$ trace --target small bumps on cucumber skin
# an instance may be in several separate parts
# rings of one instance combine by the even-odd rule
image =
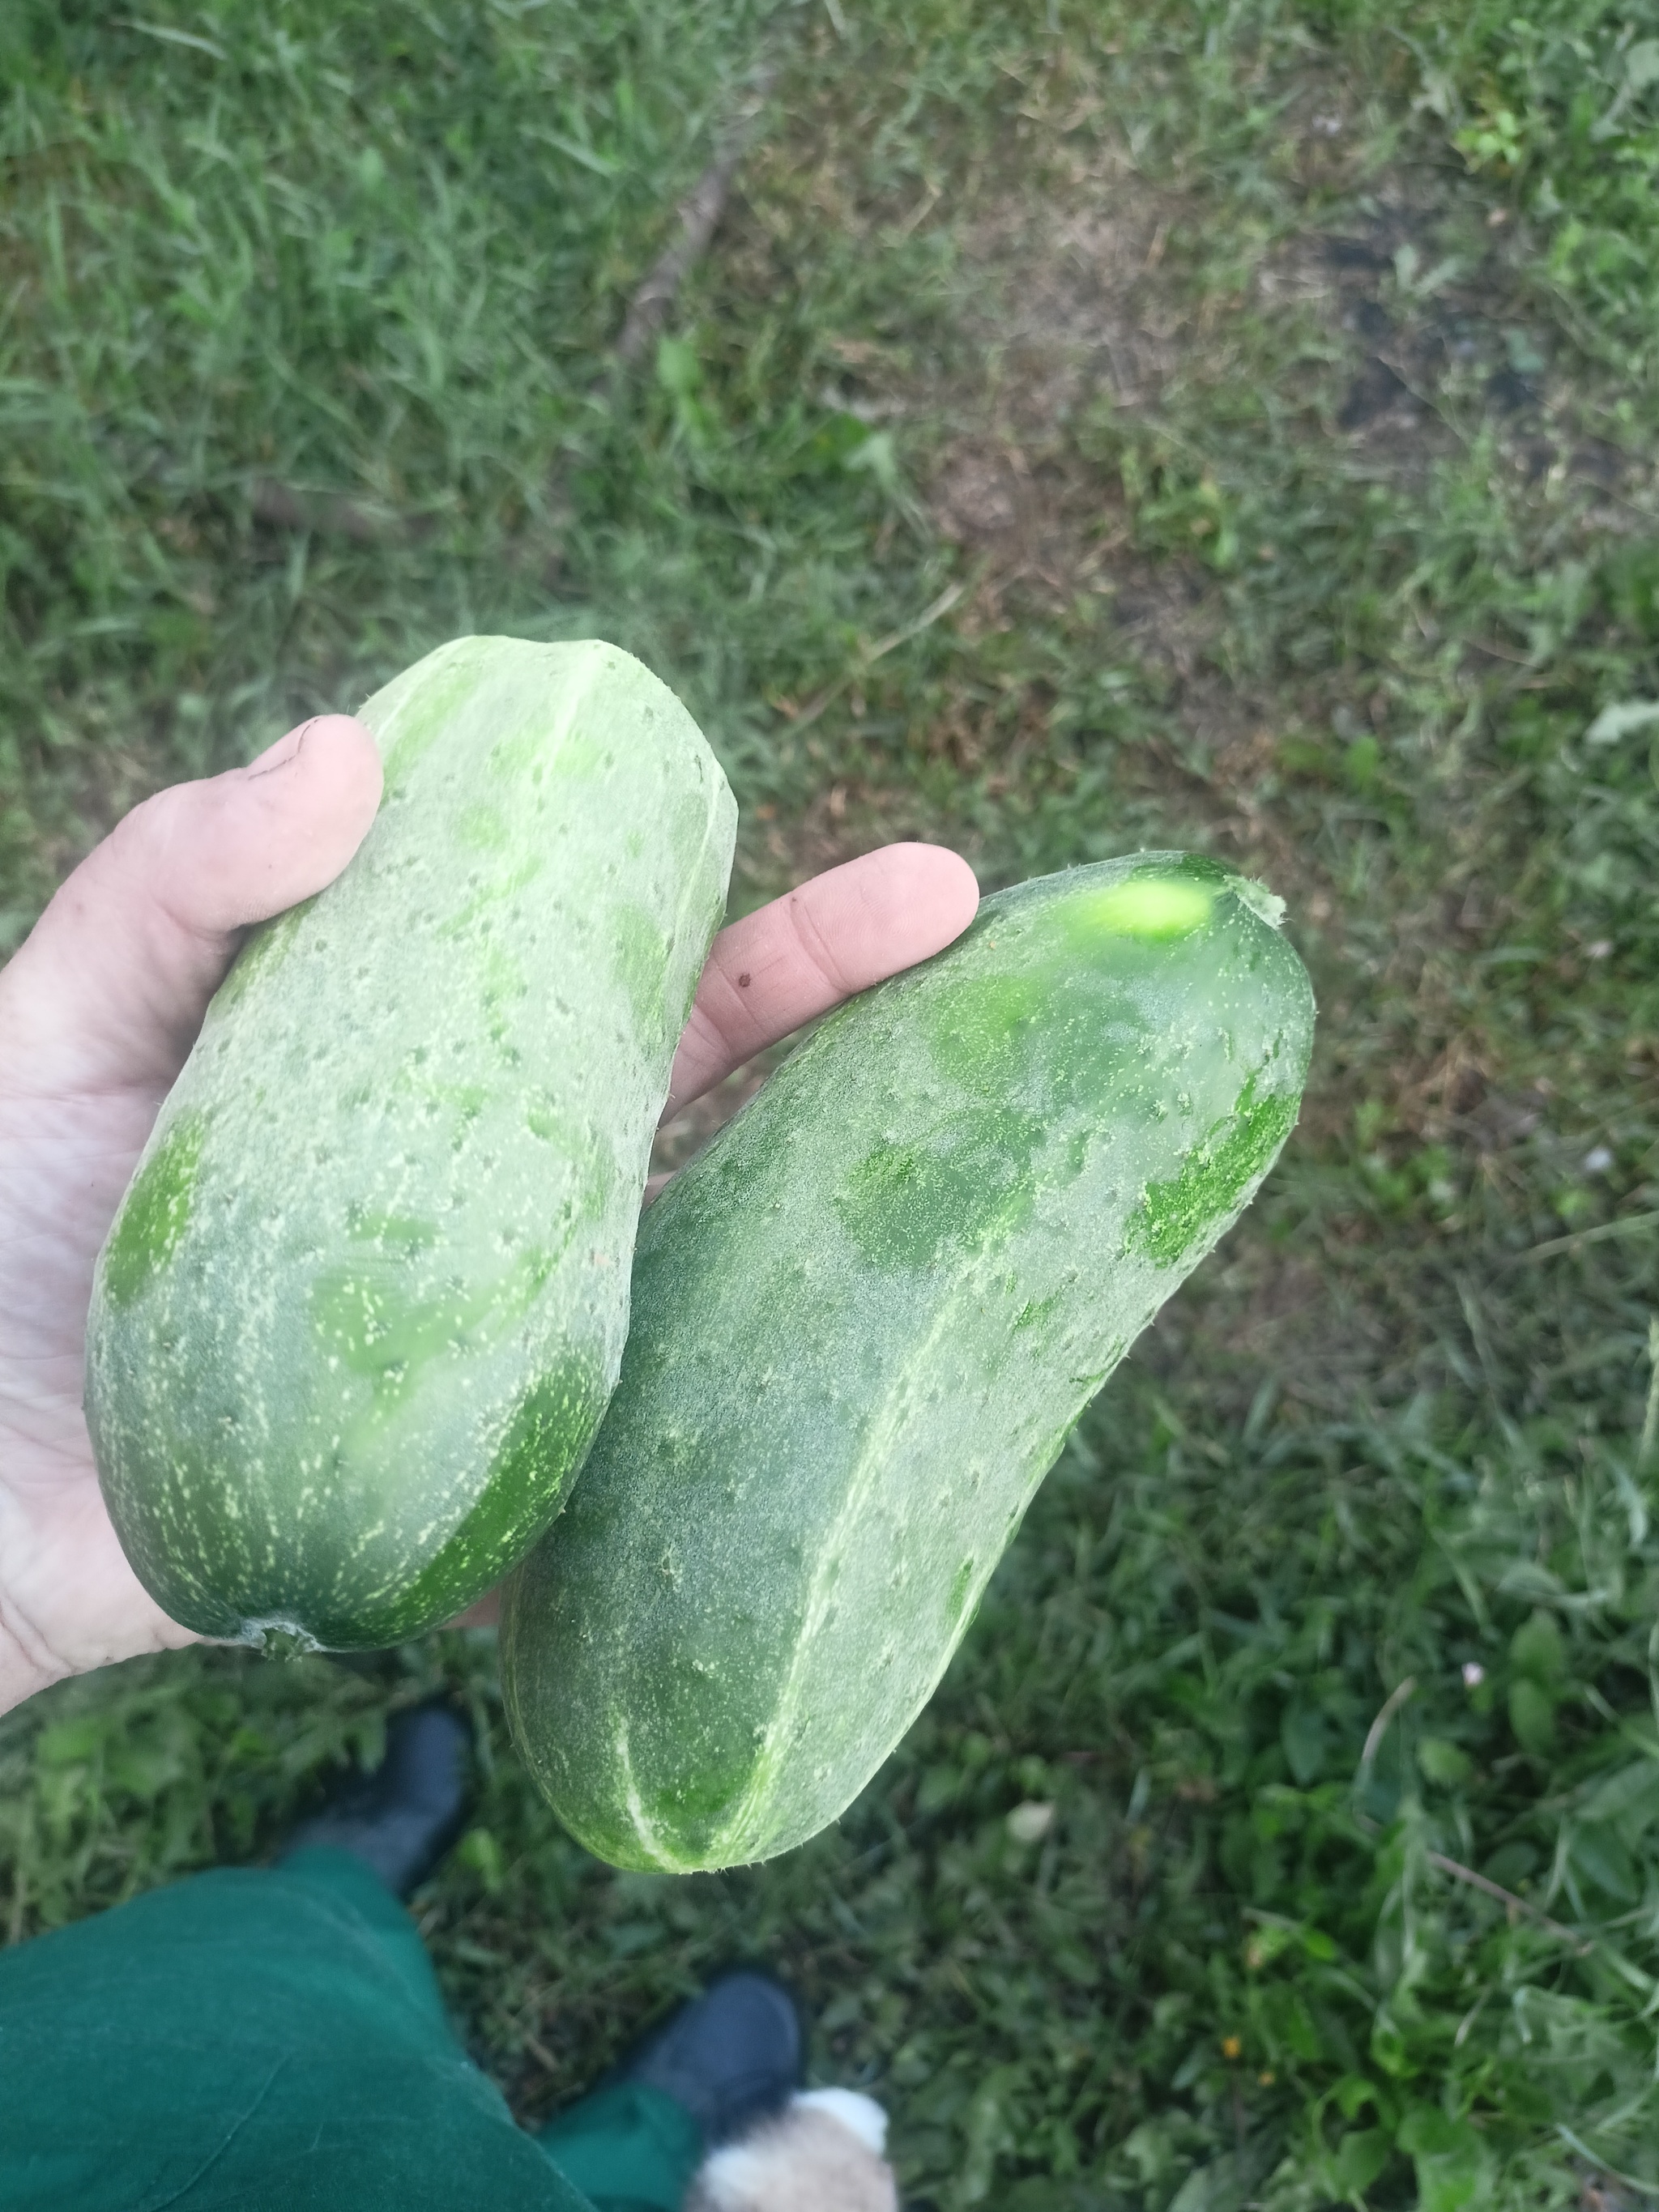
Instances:
[[[1312,1040],[1313,996],[1270,894],[1203,859],[1152,854],[1035,881],[990,898],[956,945],[832,1015],[646,1215],[635,1257],[633,1324],[618,1389],[570,1504],[509,1582],[503,1630],[503,1683],[518,1742],[557,1814],[590,1850],[622,1866],[692,1871],[775,1856],[833,1821],[888,1755],[936,1686],[1000,1558],[1076,1418],[1148,1320],[1247,1205],[1295,1121]]]
[[[679,1033],[725,900],[736,811],[720,770],[688,713],[650,672],[612,646],[466,638],[441,648],[395,680],[362,710],[385,759],[386,794],[367,840],[336,884],[253,934],[221,990],[161,1114],[99,1262],[88,1336],[88,1409],[105,1497],[131,1565],[170,1616],[202,1633],[284,1649],[385,1647],[448,1619],[494,1583],[552,1517],[604,1413],[627,1331],[630,1254],[652,1139]]]

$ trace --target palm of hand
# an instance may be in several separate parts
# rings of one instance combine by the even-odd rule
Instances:
[[[84,1325],[94,1260],[160,1101],[160,1093],[82,1086],[35,1092],[18,1086],[26,1072],[9,1067],[0,1078],[0,1707],[13,1680],[26,1686],[131,1654],[189,1640],[143,1591],[124,1557],[103,1507],[82,1405]]]
[[[0,974],[0,1712],[50,1681],[121,1658],[193,1640],[151,1600],[127,1564],[102,1503],[82,1402],[85,1322],[95,1259],[149,1129],[246,927],[320,889],[340,871],[366,832],[380,799],[380,763],[371,737],[348,717],[325,717],[289,733],[248,769],[165,792],[131,814],[65,884],[26,945]],[[978,893],[967,864],[938,848],[893,846],[835,870],[723,932],[714,947],[674,1065],[670,1109],[681,1107],[758,1049],[854,992],[948,944],[971,919]]]

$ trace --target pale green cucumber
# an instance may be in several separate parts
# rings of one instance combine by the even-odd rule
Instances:
[[[502,1644],[507,1705],[525,1757],[562,1821],[592,1852],[623,1866],[690,1870],[769,1857],[835,1820],[891,1750],[938,1682],[1005,1547],[1074,1420],[1148,1320],[1246,1206],[1295,1121],[1312,1037],[1313,997],[1270,895],[1205,860],[1154,854],[1041,879],[990,898],[957,945],[832,1015],[646,1215],[635,1260],[634,1319],[619,1386],[571,1504],[509,1582]]]
[[[254,934],[210,1006],[200,1038],[167,1099],[98,1264],[88,1335],[88,1410],[104,1493],[128,1559],[173,1618],[210,1637],[329,1648],[382,1647],[449,1618],[492,1584],[555,1514],[612,1390],[628,1322],[629,1258],[651,1144],[677,1042],[724,899],[736,812],[720,770],[688,713],[649,671],[614,647],[468,637],[438,649],[362,709],[385,758],[386,795],[362,848],[332,886]]]

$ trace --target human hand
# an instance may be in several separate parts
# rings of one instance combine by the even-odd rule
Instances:
[[[159,1609],[129,1568],[102,1504],[82,1410],[84,1331],[94,1264],[147,1135],[247,928],[320,890],[343,869],[374,819],[382,780],[374,740],[350,717],[328,715],[292,731],[246,769],[166,790],[133,811],[69,878],[0,978],[0,1712],[52,1681],[121,1658],[196,1640]],[[896,844],[831,871],[721,933],[714,942],[674,1064],[667,1113],[676,1113],[748,1057],[849,995],[943,947],[972,919],[978,891],[965,861],[936,847]]]

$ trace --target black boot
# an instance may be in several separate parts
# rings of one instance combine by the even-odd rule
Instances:
[[[799,2016],[793,2000],[780,1983],[757,1971],[738,1969],[722,1976],[647,2038],[619,2069],[620,2079],[641,2082],[666,2094],[698,2119],[708,2144],[716,2144],[786,2102],[802,2080],[803,2042]]]
[[[387,1723],[385,1759],[372,1774],[356,1773],[337,1786],[321,1809],[292,1832],[278,1859],[306,1848],[327,1847],[347,1852],[365,1863],[393,1893],[404,1899],[428,1876],[460,1837],[472,1804],[468,1776],[471,1730],[463,1717],[447,1703],[436,1701],[396,1714]]]

